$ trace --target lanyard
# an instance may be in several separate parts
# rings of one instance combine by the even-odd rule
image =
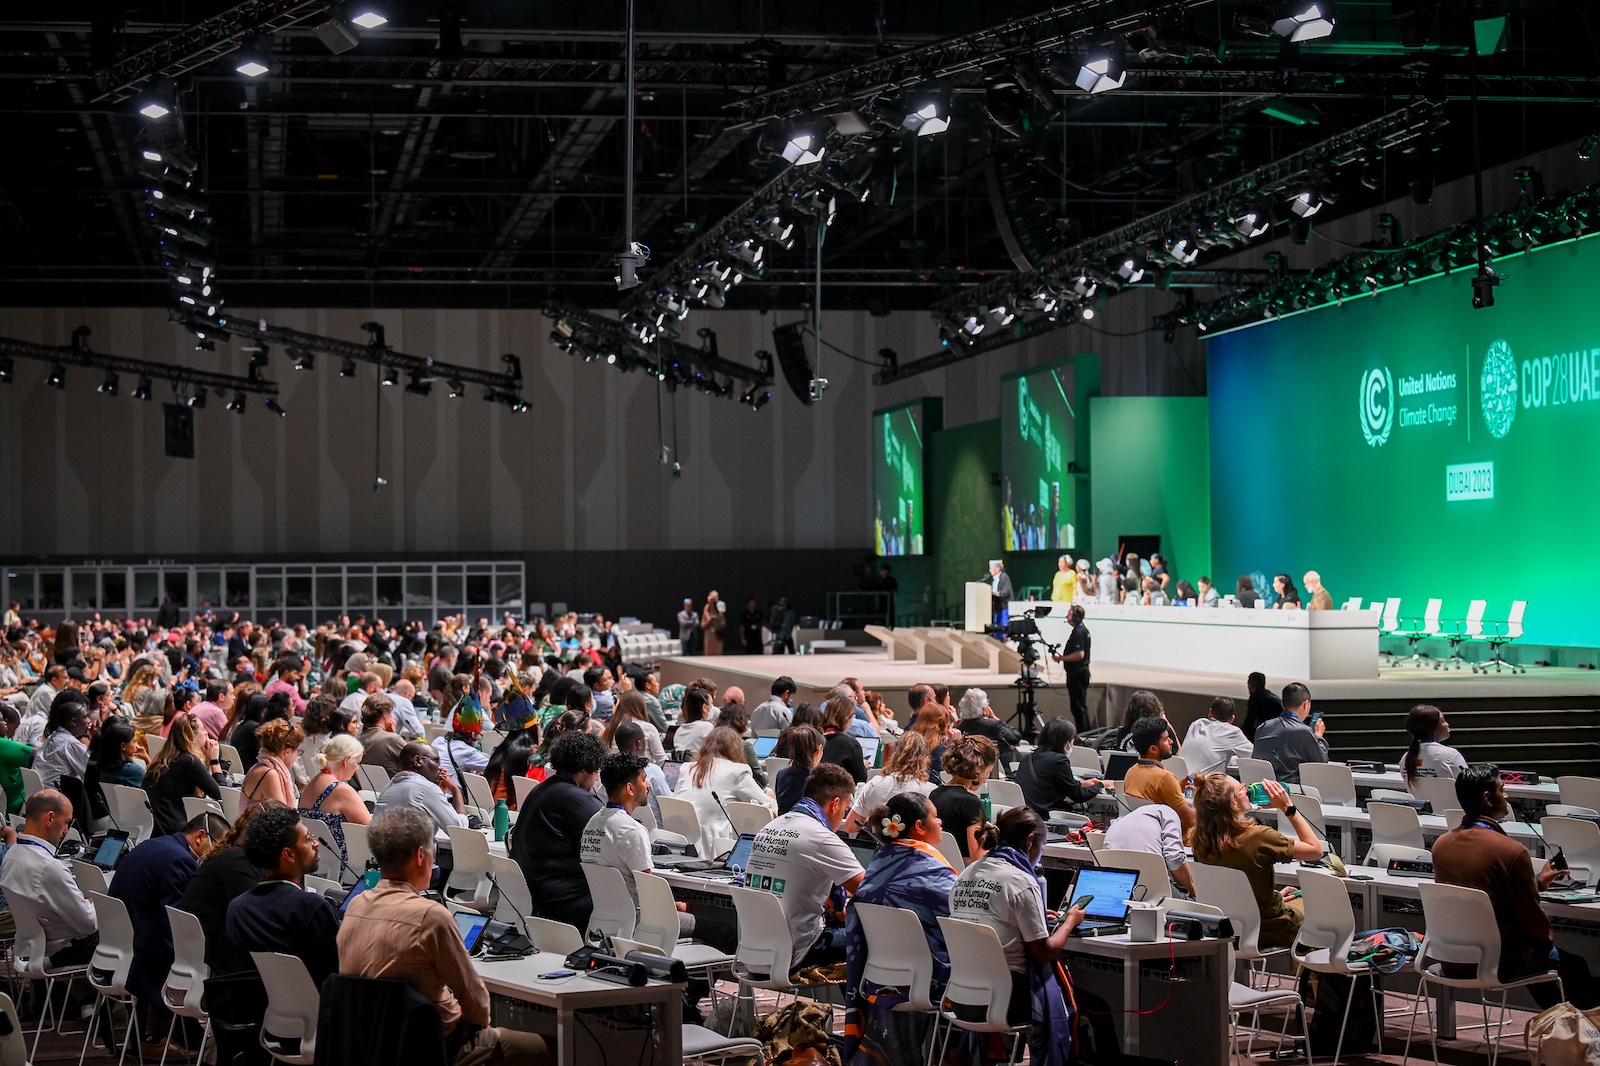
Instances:
[[[19,840],[18,843],[37,848],[45,852],[53,858],[57,856],[57,852],[47,845],[36,840]]]

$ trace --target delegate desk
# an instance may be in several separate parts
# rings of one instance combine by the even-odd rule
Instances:
[[[1540,784],[1504,784],[1504,790],[1509,798],[1515,802],[1536,807],[1561,802],[1559,787],[1555,781],[1541,780]],[[1379,773],[1367,771],[1353,771],[1352,775],[1358,794],[1376,789],[1408,791],[1400,769],[1396,766]]]
[[[579,1061],[578,1046],[582,1030],[596,1043],[618,1036],[603,1030],[616,1029],[605,1016],[621,1008],[632,1012],[647,1007],[653,1014],[653,1024],[626,1027],[637,1031],[623,1061],[643,1060],[643,1048],[652,1048],[652,1061],[663,1066],[678,1066],[682,1058],[682,996],[685,985],[652,980],[642,987],[619,985],[585,976],[541,981],[538,975],[564,969],[564,956],[553,953],[536,953],[525,958],[496,961],[474,958],[475,967],[491,994],[493,1024],[526,1031],[536,1031],[522,1011],[525,1004],[555,1016],[556,1062],[561,1066],[574,1066]],[[583,1025],[579,1015],[598,1011],[599,1034],[593,1026]],[[587,1047],[584,1061],[593,1061],[594,1045]],[[600,1058],[609,1059],[603,1047]]]
[[[1271,676],[1300,678],[1312,681],[1331,679],[1369,679],[1378,677],[1378,615],[1368,611],[1277,611],[1224,608],[1153,607],[1093,604],[1086,606],[1086,623],[1093,636],[1093,660],[1096,665],[1123,665],[1241,677],[1259,669]],[[1064,612],[1037,619],[1041,635],[1052,644],[1063,644],[1071,631]],[[1021,602],[1010,605],[1013,620],[1034,604]]]
[[[1327,830],[1329,843],[1347,866],[1357,864],[1365,855],[1365,844],[1370,843],[1371,819],[1369,812],[1362,808],[1333,805],[1323,805],[1323,827]],[[1542,857],[1544,853],[1544,842],[1536,826],[1516,821],[1507,821],[1502,826],[1508,836],[1527,847],[1533,856]],[[1426,846],[1454,826],[1439,815],[1419,813],[1418,818]]]

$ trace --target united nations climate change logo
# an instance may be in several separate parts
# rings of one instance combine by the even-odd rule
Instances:
[[[1484,362],[1480,384],[1481,408],[1485,424],[1491,436],[1497,439],[1504,438],[1511,428],[1517,408],[1518,377],[1512,349],[1505,340],[1496,340],[1489,348]]]
[[[1368,446],[1379,447],[1386,443],[1391,433],[1394,417],[1394,394],[1392,377],[1387,367],[1373,369],[1364,373],[1361,381],[1360,414],[1361,427]]]

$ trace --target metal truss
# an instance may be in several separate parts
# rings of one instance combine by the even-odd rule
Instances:
[[[627,349],[637,353],[665,376],[666,367],[673,363],[765,387],[772,385],[773,377],[769,366],[757,368],[723,358],[712,350],[697,348],[666,337],[660,337],[648,344],[641,343],[628,333],[621,321],[566,305],[552,305],[543,312],[546,316],[559,323],[564,321],[618,349]]]
[[[93,351],[81,343],[68,347],[51,346],[10,338],[0,338],[0,355],[89,368],[169,381],[178,386],[276,395],[280,389],[275,382],[262,379],[241,377],[195,368],[112,355]]]

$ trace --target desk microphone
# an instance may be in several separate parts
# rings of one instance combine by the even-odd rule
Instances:
[[[499,898],[504,900],[516,917],[523,932],[517,934],[523,943],[518,944],[513,940],[506,943],[504,951],[496,954],[528,955],[535,950],[530,938],[525,934],[529,927],[528,921],[509,894],[498,883],[498,879],[491,869],[484,874],[494,886]],[[496,943],[501,942],[498,937]]]
[[[725,805],[716,792],[714,790],[709,793],[713,799],[717,804],[719,808],[727,819],[732,829],[733,825],[733,820]]]

